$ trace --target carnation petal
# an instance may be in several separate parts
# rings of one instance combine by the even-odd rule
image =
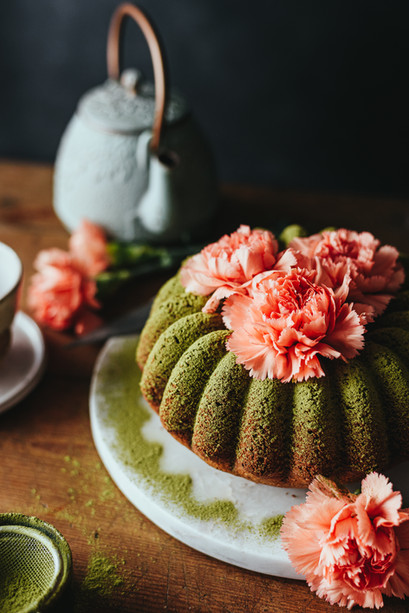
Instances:
[[[223,309],[224,323],[234,331],[228,342],[228,349],[236,354],[238,362],[250,371],[251,376],[263,380],[266,376],[280,379],[284,382],[306,380],[311,377],[319,377],[325,374],[319,359],[320,355],[331,359],[340,357],[344,359],[354,357],[363,344],[364,329],[357,314],[350,305],[342,304],[338,297],[338,304],[332,289],[316,285],[313,281],[314,274],[296,268],[289,273],[281,271],[264,272],[257,275],[247,287],[248,296],[235,293],[227,299]]]
[[[234,296],[228,297],[223,306],[222,313],[223,320],[227,328],[231,328],[236,330],[241,327],[247,316],[248,310],[252,303],[251,299],[247,296],[236,294]]]
[[[361,322],[358,315],[351,305],[344,304],[339,311],[333,331],[328,334],[326,338],[326,343],[338,350],[340,354],[349,359],[355,357],[359,351],[363,349],[365,329]]]
[[[84,275],[91,277],[95,276],[106,269],[110,265],[110,260],[107,249],[107,242],[105,233],[101,227],[84,218],[79,227],[74,231],[69,240],[69,249],[75,264]]]
[[[100,307],[95,299],[96,285],[94,281],[90,281],[84,277],[69,254],[57,249],[41,251],[37,260],[37,265],[39,272],[32,276],[28,292],[28,305],[37,321],[56,330],[63,330],[69,328],[74,324],[82,306],[87,304],[94,307]]]
[[[375,275],[385,276],[386,275],[391,276],[395,270],[399,256],[398,250],[394,247],[390,245],[384,245],[379,248],[374,257],[374,266],[372,272]],[[400,263],[398,266],[399,270],[401,269]]]
[[[388,505],[391,500],[396,503],[391,485],[385,477],[374,474],[368,476],[362,484],[362,493],[356,496],[338,488],[332,481],[319,476],[311,483],[305,503],[292,508],[285,516],[282,529],[282,542],[296,571],[304,574],[312,590],[332,604],[338,604],[349,609],[356,605],[366,608],[379,608],[383,606],[383,594],[403,597],[409,593],[409,513],[405,510],[399,512],[402,523],[396,527],[381,526],[378,530],[372,523],[372,518],[368,515],[366,505],[376,501],[378,505]],[[368,543],[372,538],[373,544]]]
[[[41,272],[46,266],[52,266],[56,268],[64,268],[72,265],[72,258],[69,253],[58,248],[51,248],[49,249],[41,250],[37,255],[34,261],[33,265],[35,269]]]
[[[393,294],[387,294],[373,293],[358,291],[351,292],[351,297],[355,303],[359,302],[362,306],[360,306],[360,310],[364,312],[367,316],[367,321],[373,321],[374,317],[383,313],[393,297]]]
[[[278,256],[273,269],[288,272],[289,272],[293,266],[294,268],[297,264],[297,259],[295,253],[291,249],[287,249]]]
[[[224,292],[218,294],[220,300],[229,294],[228,292],[240,287],[258,274],[275,266],[278,244],[272,232],[260,230],[250,230],[249,226],[241,225],[238,230],[229,236],[225,235],[218,241],[207,246],[198,254],[188,259],[181,268],[180,277],[181,282],[187,291],[199,295],[208,295],[220,288],[224,288]],[[214,304],[217,298],[214,298],[213,303],[206,305],[207,309],[215,309]]]
[[[317,538],[314,538],[314,531],[309,527],[308,520],[305,522],[305,514],[308,518],[308,509],[306,512],[304,505],[295,506],[285,515],[280,532],[282,545],[287,552],[292,563],[297,573],[304,575],[308,580],[313,577],[319,564],[320,550],[320,546]]]
[[[375,523],[375,528],[381,525],[390,527],[399,525],[400,521],[399,510],[402,504],[402,497],[399,491],[393,491],[393,487],[388,478],[381,474],[372,471],[362,482],[362,492],[361,497],[364,497],[366,511]]]
[[[302,255],[297,257],[300,263],[303,258],[310,258],[310,263],[308,267],[316,270],[316,282],[335,288],[342,285],[345,279],[346,265],[351,278],[349,300],[368,305],[367,321],[371,321],[374,314],[378,315],[383,312],[392,296],[399,288],[404,280],[404,269],[398,261],[398,252],[394,247],[387,245],[381,246],[378,240],[369,232],[358,233],[343,229],[332,232],[324,232],[320,235],[306,238],[296,238],[290,243],[290,247],[296,250]]]
[[[380,609],[383,605],[383,600],[382,593],[379,589],[371,590],[359,590],[339,580],[334,580],[330,582],[322,579],[316,591],[318,596],[325,599],[333,605],[337,604],[351,610],[355,606],[359,606],[365,608],[375,608]]]
[[[395,569],[395,573],[390,578],[385,590],[385,594],[403,598],[409,595],[409,521],[405,521],[395,529],[396,535],[400,548],[397,554]],[[405,513],[405,514],[409,519],[409,514]]]

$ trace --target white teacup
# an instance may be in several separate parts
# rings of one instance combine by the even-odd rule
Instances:
[[[0,242],[0,359],[5,355],[10,344],[11,336],[11,326],[17,309],[19,290],[21,284],[23,268],[20,258],[12,248],[5,244]]]

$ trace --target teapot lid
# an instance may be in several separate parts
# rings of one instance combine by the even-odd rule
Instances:
[[[155,108],[155,93],[153,84],[142,80],[140,71],[129,69],[122,73],[120,81],[110,78],[101,85],[90,90],[79,101],[77,113],[97,129],[120,133],[137,133],[152,127]],[[188,113],[187,103],[181,95],[175,92],[171,92],[166,106],[165,119],[167,124],[172,124],[183,118]]]

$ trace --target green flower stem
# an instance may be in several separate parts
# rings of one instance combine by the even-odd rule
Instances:
[[[188,245],[173,247],[156,247],[151,245],[139,243],[127,243],[114,241],[108,243],[107,249],[111,264],[110,268],[125,268],[134,267],[144,262],[151,261],[157,261],[163,266],[167,266],[169,262],[173,263],[177,261],[181,261],[186,257],[194,254],[201,250],[202,245]]]
[[[155,247],[144,244],[109,242],[108,251],[111,261],[111,266],[108,270],[101,273],[96,277],[98,299],[103,301],[105,297],[111,295],[123,285],[133,279],[178,267],[185,258],[200,251],[201,245],[189,245],[178,247]]]
[[[155,259],[161,259],[163,256],[164,249],[145,244],[124,243],[118,242],[111,242],[106,245],[112,268],[124,268],[137,265],[143,261]]]

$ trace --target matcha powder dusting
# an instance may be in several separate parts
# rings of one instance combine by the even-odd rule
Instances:
[[[241,515],[235,503],[228,499],[221,499],[202,501],[194,496],[192,477],[188,474],[167,472],[162,465],[163,444],[145,437],[143,430],[145,425],[151,418],[150,410],[143,405],[139,390],[140,374],[135,362],[136,338],[130,338],[118,344],[110,353],[99,372],[97,394],[101,409],[101,419],[108,431],[115,433],[112,446],[121,464],[138,477],[138,482],[143,483],[150,494],[157,497],[163,505],[173,508],[178,508],[176,512],[191,519],[207,522],[210,529],[221,526],[228,531],[229,536],[241,538],[250,534],[267,543],[278,540],[281,523],[281,516],[267,517],[259,523],[253,520],[249,521]]]
[[[119,565],[124,564],[124,561],[119,562],[115,560],[104,557],[98,554],[94,554],[91,558],[88,565],[87,573],[82,585],[82,590],[85,591],[97,593],[102,596],[106,596],[111,594],[120,586],[125,582],[118,572]]]
[[[80,602],[77,604],[76,611],[80,612],[84,611],[97,610],[95,607],[107,597],[113,595],[116,591],[120,591],[124,584],[124,579],[119,572],[121,567],[125,566],[125,561],[106,557],[98,553],[94,553],[91,557],[88,564],[86,575],[82,583],[80,593]]]
[[[100,393],[106,404],[106,424],[116,431],[116,450],[124,465],[131,467],[150,488],[160,494],[163,503],[175,504],[191,517],[206,521],[212,520],[229,526],[234,530],[243,530],[247,526],[238,519],[238,512],[233,503],[227,500],[221,500],[202,504],[194,498],[192,491],[192,478],[185,474],[170,474],[161,469],[162,446],[158,443],[146,440],[142,433],[143,426],[150,418],[149,411],[136,401],[138,397],[140,376],[135,363],[135,341],[123,342],[118,352],[112,354],[109,362],[100,374]]]
[[[169,473],[161,466],[162,447],[160,443],[145,438],[142,430],[151,417],[149,410],[141,403],[139,386],[140,376],[135,361],[136,340],[132,338],[120,343],[110,354],[99,373],[97,394],[101,405],[104,424],[111,432],[115,432],[115,450],[122,464],[135,474],[150,492],[159,497],[162,504],[176,507],[190,518],[206,522],[213,526],[220,525],[228,529],[230,535],[257,534],[259,538],[269,541],[278,539],[281,517],[268,518],[259,525],[241,518],[238,509],[234,503],[227,499],[208,501],[200,501],[194,496],[192,479],[189,474]]]

